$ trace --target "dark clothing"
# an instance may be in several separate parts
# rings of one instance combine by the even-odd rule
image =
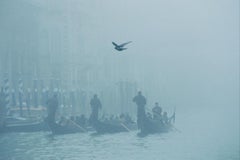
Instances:
[[[144,107],[138,107],[137,112],[137,121],[138,129],[142,129],[144,122],[146,118],[145,110]]]
[[[29,92],[27,93],[26,102],[28,112],[28,116],[30,116],[30,112],[31,100],[31,93]]]
[[[97,121],[98,119],[98,113],[100,108],[101,110],[102,105],[100,101],[97,97],[95,97],[91,99],[90,103],[92,110],[92,112],[90,118],[90,123],[93,123]]]
[[[16,105],[16,98],[15,91],[12,91],[11,95],[12,99],[12,106],[15,107]]]
[[[2,90],[0,93],[0,119],[1,117],[1,116],[5,116],[6,112],[6,108],[7,104],[6,100],[6,96]]]
[[[145,107],[144,107],[146,104],[146,99],[145,97],[141,95],[138,95],[133,98],[133,103],[134,101],[137,105],[138,106],[137,111],[137,121],[138,127],[140,130],[143,126],[143,124],[145,120],[146,116],[145,111]]]
[[[23,92],[21,91],[19,91],[19,102],[20,112],[20,116],[23,116],[22,108],[23,106]]]
[[[38,93],[37,89],[35,89],[33,95],[33,103],[34,107],[38,107]]]
[[[137,105],[138,106],[144,107],[146,104],[146,98],[145,97],[141,95],[138,95],[133,98],[133,103],[134,101]]]
[[[58,106],[58,100],[56,96],[53,97],[47,101],[47,103],[48,109],[47,107],[48,111],[48,122],[52,124],[56,123],[55,122],[55,117]]]

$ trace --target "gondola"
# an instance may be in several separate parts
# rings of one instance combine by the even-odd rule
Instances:
[[[112,133],[127,132],[132,131],[137,129],[137,125],[134,123],[129,123],[113,122],[109,121],[105,122],[101,121],[98,120],[98,121],[93,124],[95,125],[93,125],[95,129],[98,134]]]
[[[165,124],[158,120],[154,120],[152,119],[146,118],[144,122],[143,121],[143,126],[141,127],[139,135],[145,135],[159,133],[165,133],[173,130],[173,125],[171,123]]]
[[[47,131],[48,129],[45,123],[46,122],[30,122],[26,123],[19,123],[7,124],[2,127],[1,126],[1,131],[0,131],[1,133],[16,132],[32,132]]]
[[[27,118],[19,117],[7,116],[2,118],[2,124],[0,128],[0,133],[17,132],[35,132],[44,131],[48,130],[46,123],[42,120],[37,118]]]
[[[87,130],[79,125],[72,121],[69,121],[72,123],[63,126],[57,123],[52,123],[54,124],[48,123],[49,130],[50,129],[52,133],[52,134],[57,135],[69,134],[76,133],[82,133],[87,132]]]

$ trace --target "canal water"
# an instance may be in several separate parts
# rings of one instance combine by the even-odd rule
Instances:
[[[137,131],[126,133],[112,134],[98,135],[91,133],[84,133],[52,136],[49,132],[25,133],[16,133],[0,134],[0,160],[64,160],[79,160],[77,159],[86,160],[154,160],[239,160],[239,128],[238,115],[236,116],[228,117],[228,122],[221,119],[227,113],[223,112],[208,115],[196,114],[190,114],[186,113],[183,118],[179,118],[175,125],[178,131],[164,134],[156,134],[143,137],[137,137]]]

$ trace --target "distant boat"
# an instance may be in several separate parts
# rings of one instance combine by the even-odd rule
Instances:
[[[1,128],[0,133],[17,132],[32,132],[47,131],[48,129],[48,128],[45,122],[43,121],[27,119],[21,118],[8,117],[5,119],[5,123]]]

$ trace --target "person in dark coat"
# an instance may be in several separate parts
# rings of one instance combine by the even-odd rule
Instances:
[[[52,98],[51,98],[47,101],[47,105],[48,109],[47,107],[48,115],[48,119],[47,117],[49,124],[53,124],[57,123],[55,121],[56,112],[58,107],[58,101],[57,94],[55,93]]]
[[[98,113],[100,108],[101,110],[102,106],[102,105],[100,101],[97,96],[97,95],[96,93],[92,99],[91,99],[90,103],[92,111],[89,121],[91,124],[95,124],[93,123],[97,122],[98,118]]]
[[[33,95],[33,103],[34,107],[38,107],[38,91],[35,87]]]
[[[135,102],[137,106],[137,121],[138,129],[141,129],[143,126],[143,124],[145,120],[146,116],[145,112],[146,98],[142,95],[141,91],[139,91],[137,97],[136,95],[133,99],[133,102]]]
[[[24,97],[23,92],[22,90],[19,90],[19,104],[20,112],[20,116],[23,116],[23,109],[22,111],[23,105],[23,95]]]
[[[11,93],[12,103],[11,105],[14,107],[16,106],[16,96],[14,88]]]
[[[6,100],[6,96],[4,92],[4,90],[5,89],[1,88],[0,95],[0,119],[6,115],[6,107],[7,105]]]
[[[0,131],[4,129],[5,123],[5,118],[4,118],[6,115],[6,102],[5,95],[3,89],[4,88],[1,88],[0,95]]]
[[[28,114],[29,117],[31,113],[31,111],[30,113],[31,101],[31,92],[30,88],[28,88],[26,98],[26,103]]]

